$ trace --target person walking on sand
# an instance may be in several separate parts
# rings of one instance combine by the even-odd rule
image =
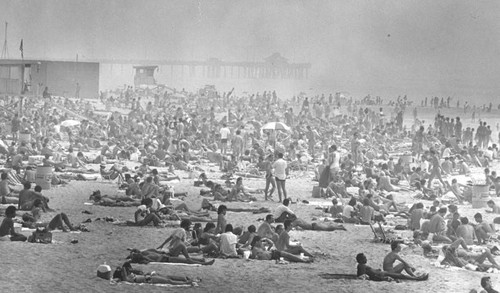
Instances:
[[[265,163],[266,177],[266,183],[264,191],[266,202],[268,199],[272,200],[272,195],[276,188],[276,182],[275,177],[273,174],[273,169],[272,164],[273,156],[269,155]],[[271,186],[271,190],[269,192],[269,190],[270,185]]]
[[[441,174],[442,168],[440,164],[439,159],[435,150],[431,150],[430,152],[431,156],[431,162],[432,166],[431,173],[429,176],[428,181],[428,186],[427,186],[430,190],[432,183],[433,179],[437,177],[437,178],[446,188],[447,184],[442,180]]]
[[[274,162],[272,166],[275,171],[275,176],[276,182],[279,198],[279,202],[282,202],[282,194],[285,200],[287,197],[286,186],[285,186],[287,174],[286,175],[287,163],[283,158],[283,153],[278,153],[277,155],[278,159]]]

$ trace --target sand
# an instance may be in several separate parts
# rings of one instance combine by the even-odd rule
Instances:
[[[348,231],[321,232],[311,231],[291,231],[291,238],[298,241],[316,257],[313,264],[277,264],[273,261],[262,261],[238,259],[217,259],[213,266],[194,267],[159,265],[133,265],[144,271],[156,271],[163,274],[185,275],[202,279],[198,287],[182,288],[170,288],[147,286],[140,287],[123,284],[112,284],[95,276],[98,265],[105,262],[115,268],[123,263],[127,254],[127,248],[137,248],[141,249],[157,247],[168,235],[172,228],[132,227],[122,227],[94,219],[108,216],[122,220],[132,219],[135,208],[90,206],[84,205],[92,191],[99,189],[104,194],[116,194],[117,184],[99,180],[95,182],[72,181],[67,185],[42,192],[50,198],[50,206],[61,212],[67,213],[73,223],[78,223],[91,217],[92,223],[86,224],[91,232],[78,234],[66,233],[53,233],[54,244],[40,244],[0,242],[0,248],[2,252],[0,282],[1,292],[135,292],[142,289],[151,292],[264,292],[464,292],[480,288],[479,279],[485,275],[491,276],[493,284],[500,284],[500,274],[488,274],[463,270],[453,271],[432,266],[430,260],[423,257],[421,249],[404,249],[402,255],[418,269],[430,273],[430,279],[425,282],[411,282],[393,283],[356,280],[328,280],[318,277],[322,273],[333,273],[354,274],[356,266],[355,255],[361,251],[366,254],[372,267],[381,267],[383,256],[390,251],[390,245],[371,242],[373,235],[369,227],[346,225]],[[313,182],[311,174],[298,177],[293,173],[294,177],[286,182],[289,195],[294,201],[307,200],[328,205],[328,200],[311,198]],[[260,225],[257,219],[264,218],[266,214],[235,213],[227,212],[227,222],[237,226]],[[307,220],[323,215],[321,210],[316,209],[317,205],[297,203],[290,206],[302,218]],[[200,188],[194,187],[192,179],[184,179],[174,185],[176,192],[186,191],[192,196],[198,196]],[[264,202],[261,194],[255,203],[227,203],[231,207],[276,207],[277,203]],[[473,209],[469,206],[461,205],[458,212],[471,218],[473,214],[484,209]],[[264,188],[264,179],[245,179],[244,184],[256,188]],[[406,194],[397,195],[398,202],[415,202]],[[221,175],[216,172],[208,172],[209,179],[216,179]],[[49,220],[55,213],[50,213],[43,216]],[[84,209],[90,211],[93,215],[83,214]],[[181,177],[187,177],[187,173],[179,172]],[[70,244],[73,239],[79,240],[77,244]],[[488,214],[485,220],[490,220],[494,217]],[[216,219],[216,213],[211,211],[212,217]],[[427,201],[423,201],[426,206],[431,204]]]

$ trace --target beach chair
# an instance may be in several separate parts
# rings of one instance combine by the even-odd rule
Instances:
[[[375,242],[379,242],[389,244],[396,240],[396,239],[392,237],[388,237],[385,232],[385,231],[380,222],[377,222],[380,229],[380,233],[377,233],[371,223],[369,224],[373,233],[374,233],[375,238],[374,239]]]

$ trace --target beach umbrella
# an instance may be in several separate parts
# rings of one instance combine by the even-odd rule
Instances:
[[[260,129],[265,130],[280,130],[291,131],[291,128],[285,124],[281,122],[270,122],[266,124]]]
[[[66,120],[62,122],[61,121],[61,126],[65,127],[69,127],[76,126],[81,124],[80,121],[74,120]]]

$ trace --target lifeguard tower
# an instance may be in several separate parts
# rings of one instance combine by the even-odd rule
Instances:
[[[135,72],[134,81],[134,85],[136,88],[141,87],[153,86],[156,85],[156,81],[154,77],[154,73],[158,68],[158,66],[134,66]]]

